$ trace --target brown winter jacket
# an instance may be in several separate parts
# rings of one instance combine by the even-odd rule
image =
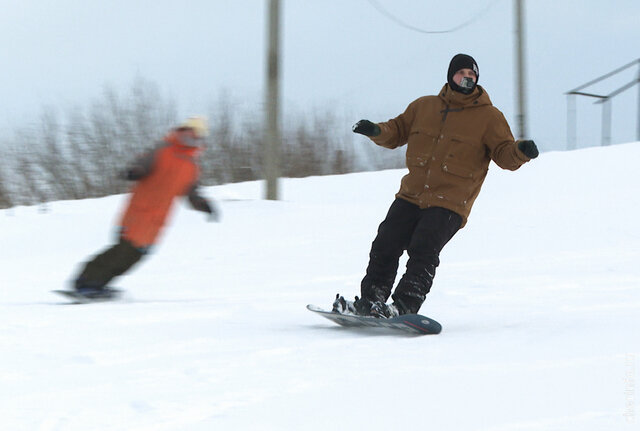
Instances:
[[[392,149],[407,144],[406,161],[409,172],[402,180],[400,190],[396,196],[415,204],[422,208],[441,207],[449,209],[461,215],[465,226],[473,204],[479,193],[491,160],[504,169],[515,170],[530,159],[518,149],[506,120],[501,112],[493,106],[486,91],[479,85],[469,96],[453,91],[445,84],[438,96],[423,96],[410,104],[404,113],[393,119],[379,124],[382,134],[370,138],[378,145]]]

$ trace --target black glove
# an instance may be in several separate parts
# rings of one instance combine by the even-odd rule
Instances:
[[[210,205],[211,212],[209,214],[209,221],[218,222],[220,221],[221,216],[219,211],[217,207],[212,203]]]
[[[538,157],[539,153],[538,149],[534,141],[530,140],[521,140],[523,141],[518,141],[518,149],[523,152],[526,156],[532,159]]]
[[[139,180],[145,176],[145,175],[141,168],[135,167],[127,169],[121,172],[120,177],[123,179],[131,181],[135,181]]]
[[[369,121],[369,120],[364,119],[357,122],[352,128],[353,132],[361,134],[367,136],[371,137],[380,135],[381,131],[378,125]]]
[[[120,176],[124,179],[131,181],[137,181],[142,179],[151,173],[153,166],[155,156],[155,152],[147,152],[137,157],[131,164],[129,164],[125,170],[121,172]]]
[[[209,214],[209,221],[219,222],[219,213],[215,205],[210,201],[202,197],[192,202],[193,205],[196,210],[204,212]]]

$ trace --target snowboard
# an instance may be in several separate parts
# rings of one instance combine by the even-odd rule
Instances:
[[[52,292],[62,296],[70,300],[72,304],[84,304],[106,302],[114,301],[119,299],[122,294],[122,290],[113,288],[104,288],[112,294],[108,297],[93,298],[89,298],[75,291],[71,290],[52,290]]]
[[[367,316],[362,316],[339,313],[325,310],[315,305],[309,304],[307,309],[324,317],[342,326],[360,328],[368,327],[375,328],[381,328],[402,331],[414,334],[426,335],[429,334],[439,334],[443,327],[436,321],[428,317],[417,314],[408,314],[386,319]]]

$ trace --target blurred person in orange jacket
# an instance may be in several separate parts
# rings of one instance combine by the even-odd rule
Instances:
[[[123,178],[136,182],[131,191],[131,197],[120,222],[119,241],[87,263],[74,281],[75,291],[88,299],[108,299],[114,297],[118,291],[107,286],[112,279],[126,272],[144,256],[155,242],[170,212],[176,197],[185,195],[194,209],[209,214],[210,221],[218,221],[218,212],[213,203],[199,194],[198,185],[199,169],[197,158],[203,149],[208,130],[206,119],[202,117],[192,117],[168,133],[159,147],[137,158],[123,174]]]

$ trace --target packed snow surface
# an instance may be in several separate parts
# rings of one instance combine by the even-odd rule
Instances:
[[[126,196],[50,203],[43,207],[21,207],[0,211],[0,428],[8,430],[378,430],[397,429],[505,431],[518,430],[635,430],[639,426],[640,402],[637,383],[640,359],[640,232],[638,228],[640,143],[560,153],[546,153],[514,173],[493,166],[467,225],[444,249],[434,286],[420,312],[439,321],[444,329],[440,335],[428,336],[342,328],[306,310],[308,302],[329,308],[336,293],[356,296],[367,263],[370,244],[398,188],[404,170],[281,180],[282,201],[262,201],[262,182],[206,187],[205,194],[216,199],[224,215],[220,223],[208,223],[205,216],[180,203],[154,252],[114,285],[127,291],[120,302],[72,306],[49,290],[68,287],[80,264],[109,245]]]

